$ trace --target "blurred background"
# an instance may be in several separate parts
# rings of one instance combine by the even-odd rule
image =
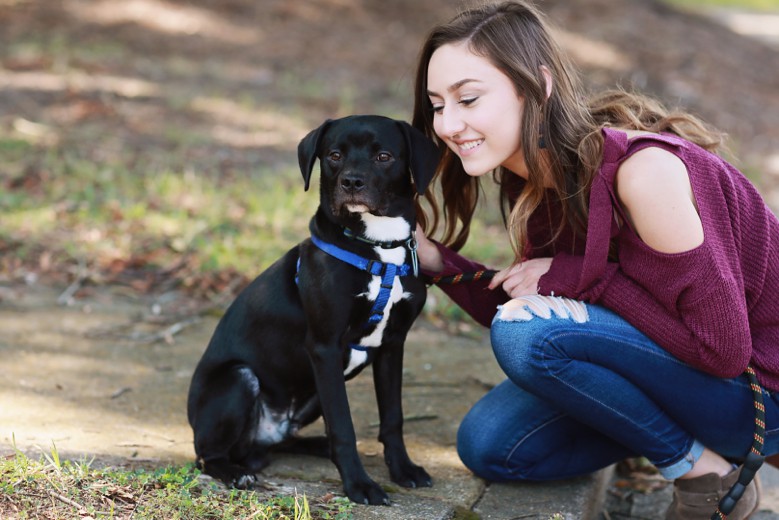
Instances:
[[[243,285],[308,234],[308,221],[319,200],[316,186],[305,193],[295,154],[299,139],[325,119],[359,113],[375,113],[402,119],[411,118],[414,69],[419,47],[430,27],[479,0],[0,0],[0,425],[0,461],[10,448],[57,447],[64,454],[84,453],[122,463],[190,462],[193,458],[191,432],[185,416],[186,391],[194,367],[226,305]],[[641,90],[674,107],[685,108],[729,134],[727,155],[759,188],[774,211],[779,211],[779,0],[538,0],[561,42],[580,68],[590,91],[620,86]],[[404,404],[415,421],[407,430],[412,446],[453,482],[472,478],[454,462],[454,438],[459,421],[471,404],[504,377],[490,351],[487,335],[434,288],[406,350]],[[506,266],[512,256],[495,202],[482,205],[465,253],[493,266]],[[350,383],[359,439],[375,437],[375,405],[368,375]],[[637,479],[630,487],[659,487],[656,481]],[[378,453],[367,439],[361,450]],[[646,495],[657,513],[655,495]],[[9,516],[3,502],[0,516]]]
[[[418,47],[432,24],[449,19],[467,1],[437,0],[0,0],[0,283],[8,285],[81,283],[79,290],[111,283],[142,292],[181,287],[206,296],[238,288],[307,234],[307,221],[319,199],[315,189],[304,193],[294,151],[300,138],[325,119],[356,113],[376,113],[408,120],[412,109],[411,86]],[[591,90],[620,85],[645,91],[672,106],[684,107],[728,133],[731,158],[759,187],[775,210],[779,204],[779,0],[706,1],[702,0],[542,0],[537,3],[555,26],[558,37],[583,72]],[[466,252],[496,266],[510,261],[510,251],[493,204],[482,213]]]

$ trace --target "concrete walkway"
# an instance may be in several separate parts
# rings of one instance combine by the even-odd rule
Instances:
[[[191,432],[186,420],[185,403],[190,376],[218,320],[206,314],[193,322],[191,302],[175,292],[153,299],[140,299],[131,294],[101,289],[64,307],[56,302],[62,291],[34,285],[30,287],[0,287],[0,346],[4,375],[0,380],[0,451],[9,452],[13,444],[26,452],[47,451],[54,445],[63,457],[94,457],[99,461],[183,464],[194,460]],[[421,321],[413,330],[407,344],[404,381],[404,405],[407,443],[412,458],[427,469],[435,481],[431,489],[404,490],[391,483],[376,439],[378,419],[370,371],[366,371],[347,385],[362,458],[370,475],[389,490],[392,507],[356,507],[354,519],[431,520],[458,518],[507,519],[523,518],[547,520],[557,512],[568,518],[597,518],[611,473],[607,471],[585,478],[551,484],[491,485],[472,475],[459,461],[454,447],[457,428],[462,416],[485,391],[503,378],[491,354],[484,331],[473,331],[471,337],[451,336]],[[314,498],[343,492],[335,466],[327,460],[300,456],[278,456],[263,473],[264,482],[258,492],[270,494],[299,492]],[[324,426],[318,421],[303,434],[321,434]]]
[[[131,294],[101,289],[67,307],[56,303],[61,291],[39,286],[0,289],[0,351],[5,376],[0,379],[0,452],[9,450],[13,443],[26,451],[47,450],[54,444],[62,455],[78,458],[83,455],[109,461],[184,464],[193,460],[191,433],[186,421],[185,402],[190,376],[218,320],[207,313],[192,321],[191,301],[176,292],[152,299],[140,299]],[[626,492],[625,485],[618,485],[611,468],[585,478],[542,484],[491,484],[473,476],[460,462],[455,451],[455,436],[460,419],[488,388],[504,379],[488,345],[486,330],[473,330],[467,335],[449,335],[422,320],[414,327],[407,343],[404,380],[405,433],[411,458],[426,468],[435,481],[432,488],[410,490],[399,488],[390,481],[376,437],[378,420],[370,370],[347,384],[360,452],[368,473],[389,491],[392,507],[355,507],[355,520],[546,519],[557,513],[568,519],[660,519],[670,499],[670,487],[648,494]],[[270,495],[297,492],[313,498],[343,493],[337,471],[331,462],[309,456],[277,456],[262,475],[264,481],[258,492]],[[779,518],[779,478],[764,478],[767,511],[758,519]],[[318,421],[303,434],[321,434],[324,425]],[[601,516],[604,503],[608,499],[609,516]]]

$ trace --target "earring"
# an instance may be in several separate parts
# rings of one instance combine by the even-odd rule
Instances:
[[[546,143],[544,134],[545,132],[545,126],[543,122],[539,124],[539,138],[538,145],[539,149],[545,149],[546,147]]]

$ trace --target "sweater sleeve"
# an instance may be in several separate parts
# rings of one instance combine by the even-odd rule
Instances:
[[[439,284],[438,287],[477,322],[486,327],[490,326],[498,306],[509,300],[508,296],[501,287],[493,290],[488,289],[489,282],[485,279],[472,282],[456,284]],[[423,270],[423,273],[432,276],[448,276],[456,274],[467,273],[487,269],[484,265],[466,258],[454,251],[438,243],[435,243],[441,254],[444,266],[442,271],[434,273]]]
[[[617,313],[679,359],[703,371],[719,377],[735,377],[746,369],[751,357],[752,347],[750,328],[744,293],[734,277],[701,258],[708,256],[695,249],[689,259],[683,255],[677,258],[677,277],[667,273],[667,290],[662,294],[655,294],[623,272],[617,263],[609,262],[599,280],[584,289],[577,289],[578,278],[582,268],[583,257],[565,254],[555,256],[550,270],[540,279],[540,294],[563,296],[603,305]],[[679,267],[686,262],[686,268]]]

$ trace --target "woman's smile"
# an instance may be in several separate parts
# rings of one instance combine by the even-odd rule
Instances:
[[[469,154],[472,152],[484,142],[484,139],[479,139],[477,140],[473,140],[469,141],[461,142],[457,144],[459,150],[461,154]]]
[[[461,160],[465,171],[472,176],[481,176],[502,166],[521,176],[527,176],[520,136],[521,120],[525,99],[518,95],[511,79],[484,57],[474,54],[466,42],[440,46],[432,55],[428,67],[428,95],[434,115],[433,122],[434,131]]]

